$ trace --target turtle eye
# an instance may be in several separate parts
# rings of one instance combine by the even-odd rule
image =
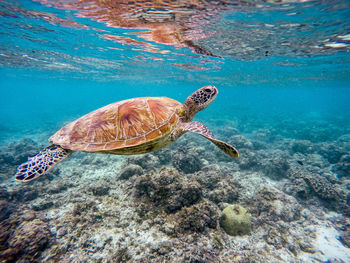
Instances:
[[[212,90],[207,88],[203,90],[206,91],[204,92],[210,93],[211,91]]]

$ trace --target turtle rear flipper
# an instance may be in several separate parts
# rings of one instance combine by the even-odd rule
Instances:
[[[231,145],[227,143],[217,139],[215,137],[209,129],[209,128],[202,123],[197,121],[192,121],[194,122],[184,123],[182,124],[185,131],[190,131],[198,134],[204,137],[209,140],[213,143],[221,150],[228,155],[232,157],[236,157],[236,159],[239,155],[237,150]]]
[[[28,161],[18,166],[17,171],[15,175],[15,179],[19,181],[29,181],[34,179],[48,172],[53,166],[67,158],[71,153],[72,151],[64,149],[57,145],[50,145],[44,149],[34,156],[28,158]]]

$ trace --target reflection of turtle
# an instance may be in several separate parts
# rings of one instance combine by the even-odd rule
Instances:
[[[139,154],[155,151],[170,145],[186,132],[190,131],[198,134],[208,139],[228,155],[232,157],[238,157],[238,152],[233,146],[216,139],[205,125],[197,121],[191,122],[195,114],[208,106],[216,97],[218,90],[213,86],[206,86],[201,88],[188,97],[184,105],[172,99],[163,97],[150,97],[129,99],[111,104],[94,111],[68,124],[53,135],[50,140],[53,144],[47,147],[18,167],[15,179],[22,181],[29,181],[48,172],[53,166],[68,157],[74,151],[81,151],[93,153],[102,153],[126,155]]]
[[[142,30],[141,32],[136,31],[131,34],[126,35],[100,34],[100,37],[121,43],[129,43],[133,45],[137,45],[142,49],[148,52],[155,52],[159,53],[158,46],[156,50],[151,43],[140,41],[142,38],[148,41],[179,47],[190,47],[195,53],[218,57],[196,41],[210,36],[214,33],[204,30],[204,26],[208,21],[208,17],[215,18],[225,10],[229,5],[226,1],[210,1],[206,0],[202,1],[181,1],[125,0],[121,1],[109,0],[70,0],[72,1],[62,0],[51,1],[43,0],[38,0],[44,5],[55,6],[59,8],[78,11],[78,17],[84,17],[105,23],[109,27],[136,29]],[[81,26],[86,28],[86,25],[81,25],[69,21],[71,26]],[[168,50],[162,50],[168,54]],[[137,38],[133,37],[137,34]]]

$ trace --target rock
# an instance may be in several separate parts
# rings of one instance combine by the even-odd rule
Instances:
[[[23,210],[22,212],[21,219],[24,221],[31,221],[35,219],[36,217],[36,213],[32,210]]]
[[[239,152],[242,149],[253,149],[253,145],[252,142],[242,135],[234,135],[229,138],[228,143],[229,143],[235,146],[238,150]]]
[[[67,190],[69,186],[70,187],[72,186],[68,184],[70,183],[59,181],[61,182],[55,182],[55,184],[53,184],[49,185],[47,189],[46,190],[47,193],[50,194],[55,194],[60,193]]]
[[[216,188],[214,190],[210,191],[208,195],[208,199],[217,204],[223,202],[228,203],[232,203],[238,200],[240,188],[237,185],[230,181],[224,181],[219,183],[218,183]]]
[[[190,151],[184,151],[181,147],[174,155],[172,161],[173,166],[179,171],[185,173],[185,174],[194,173],[200,170],[203,165],[197,154],[193,153]]]
[[[98,210],[94,201],[85,201],[87,202],[77,203],[75,204],[72,211],[72,216],[74,217],[78,217],[78,218],[82,216],[86,215],[87,211],[91,214],[92,214]]]
[[[219,134],[222,139],[229,138],[230,136],[237,135],[240,133],[239,130],[233,127],[228,126],[224,126],[226,127],[217,128],[215,132],[215,134]]]
[[[262,142],[264,141],[256,140],[251,140],[253,147],[253,149],[258,150],[264,150],[269,149],[269,144]]]
[[[346,155],[348,154],[344,155],[343,155],[338,163],[334,165],[333,170],[333,172],[337,174],[338,177],[350,177],[350,155]]]
[[[312,190],[311,190],[309,186],[305,181],[304,179],[300,178],[294,178],[296,179],[292,179],[292,181],[285,184],[283,190],[284,191],[288,194],[301,199],[307,199],[310,195]]]
[[[6,187],[2,186],[4,187],[0,187],[0,199],[7,199],[9,198],[9,194]]]
[[[177,171],[173,169],[163,168],[158,171],[159,172],[144,175],[138,178],[135,184],[135,197],[142,200],[146,203],[150,201],[152,205],[164,210],[168,213],[173,213],[185,206],[189,206],[195,204],[201,199],[202,195],[201,187],[196,180],[182,179]]]
[[[31,221],[26,221],[20,224],[16,229],[13,235],[8,238],[8,248],[0,253],[0,259],[3,260],[5,259],[10,261],[25,262],[35,262],[37,258],[41,251],[45,249],[49,243],[52,234],[49,230],[47,223],[37,218]]]
[[[220,180],[221,179],[221,175],[219,171],[213,170],[210,170],[206,171],[200,171],[196,173],[196,177],[198,182],[204,187],[210,190],[213,190],[215,187],[216,189],[217,184]]]
[[[350,233],[348,232],[342,232],[340,236],[340,241],[348,248],[350,248]]]
[[[15,210],[15,206],[6,200],[0,200],[0,221],[7,219]]]
[[[339,194],[336,190],[335,186],[332,184],[325,178],[319,175],[315,174],[302,174],[303,177],[306,181],[312,188],[315,193],[321,198],[327,200],[337,200],[341,199]]]
[[[306,155],[306,157],[304,161],[304,165],[307,165],[307,168],[311,169],[315,169],[324,168],[328,166],[329,166],[329,162],[321,155],[314,153],[315,154],[310,154]]]
[[[111,262],[125,262],[129,261],[132,257],[130,253],[127,249],[128,248],[120,248],[113,254]]]
[[[90,189],[90,190],[94,196],[103,196],[108,195],[110,190],[110,186],[105,183],[98,183],[96,184],[91,186]]]
[[[128,157],[127,162],[129,164],[135,164],[141,167],[142,167],[143,170],[148,171],[153,170],[159,167],[160,162],[158,157],[155,155],[151,153],[148,154],[138,155]]]
[[[0,200],[0,261],[3,262],[10,262],[7,257],[3,257],[2,252],[8,249],[8,240],[13,233],[17,223],[16,219],[18,218],[16,212],[16,206],[12,203],[5,199],[1,199],[3,200]],[[14,216],[10,215],[14,214]]]
[[[259,169],[258,164],[259,166],[261,156],[254,151],[246,149],[243,148],[238,150],[240,155],[238,159],[237,157],[237,161],[239,164],[239,168],[242,170],[252,170]]]
[[[274,179],[278,179],[285,178],[287,174],[290,167],[289,163],[288,162],[289,157],[287,153],[284,151],[279,150],[275,150],[270,152],[269,153],[266,157],[260,160],[259,165],[260,168],[265,174],[267,176]]]
[[[321,203],[330,209],[334,209],[340,213],[347,216],[350,215],[350,206],[347,199],[347,195],[342,190],[338,190],[337,184],[329,181],[325,175],[321,175],[302,171],[292,171],[291,176],[295,178],[293,183],[291,183],[292,185],[297,181],[299,185],[303,185],[303,189],[313,195],[315,195],[320,198]],[[287,187],[287,191],[294,187]],[[302,184],[301,180],[305,181]]]
[[[16,164],[17,165],[27,161],[28,157],[37,154],[42,148],[42,147],[32,140],[27,138],[23,139],[19,140],[21,141],[10,143],[7,147],[3,148],[1,153],[7,153],[5,159],[12,164]]]
[[[39,194],[38,190],[31,189],[31,187],[25,187],[21,188],[18,188],[16,189],[12,192],[10,192],[12,198],[16,200],[21,202],[24,201],[30,201],[35,199],[38,198]]]
[[[175,229],[176,233],[193,232],[197,232],[199,233],[204,231],[208,228],[216,229],[216,223],[219,218],[219,214],[217,209],[213,203],[203,201],[194,205],[190,207],[185,207],[183,208],[175,214]]]
[[[13,225],[11,221],[9,220],[0,220],[0,261],[2,258],[2,251],[6,250],[8,247],[8,245],[7,241],[13,231],[12,230]],[[2,261],[5,262],[7,261]]]
[[[291,196],[285,194],[279,190],[275,188],[271,187],[264,187],[251,199],[252,205],[251,210],[253,214],[257,219],[257,224],[261,224],[263,222],[276,222],[280,220],[287,222],[291,222],[299,219],[301,215],[302,208],[295,198]]]
[[[340,159],[345,152],[336,144],[330,143],[323,143],[321,146],[321,147],[318,152],[321,155],[327,159],[329,163],[334,164],[336,164]]]
[[[245,235],[249,233],[251,228],[251,216],[244,207],[243,207],[239,205],[229,205],[222,211],[222,215],[220,219],[220,224],[227,234],[234,236],[237,235]]]
[[[170,241],[162,241],[160,242],[156,242],[151,245],[151,249],[152,253],[157,253],[159,255],[164,255],[168,253],[173,250],[172,247],[172,245]]]
[[[161,165],[165,165],[169,163],[172,159],[173,151],[169,148],[164,148],[164,149],[156,151],[152,154],[158,157],[160,164]]]
[[[50,200],[41,200],[38,202],[32,203],[32,207],[34,211],[40,211],[45,210],[51,208],[54,204],[54,202]]]
[[[126,180],[135,175],[139,175],[143,174],[143,170],[141,166],[136,164],[129,164],[121,170],[119,178]]]
[[[308,140],[294,140],[292,141],[291,142],[291,154],[298,153],[306,154],[310,154],[314,152],[315,151],[314,146],[314,144]]]
[[[252,135],[255,140],[262,142],[268,142],[274,139],[271,133],[271,130],[267,129],[257,129],[252,132]]]
[[[33,156],[42,150],[42,146],[39,145],[32,140],[27,138],[19,141],[10,143],[7,147],[3,148],[0,152],[0,171],[9,177],[13,175],[16,171],[16,167],[22,163],[27,161],[29,156]]]
[[[166,207],[166,211],[168,212],[172,212],[177,210],[185,206],[190,206],[196,203],[200,200],[202,196],[202,192],[200,186],[197,182],[189,182],[185,180],[182,183],[181,188],[176,192],[172,195],[167,206]]]
[[[275,228],[274,227],[270,227],[268,230],[266,235],[264,235],[264,240],[265,240],[267,244],[271,245],[275,248],[277,249],[281,249],[285,244],[286,242],[284,238],[283,239],[283,234]]]

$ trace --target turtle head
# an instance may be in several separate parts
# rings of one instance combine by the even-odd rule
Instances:
[[[212,103],[216,97],[218,93],[218,91],[216,87],[209,85],[210,86],[205,86],[199,89],[192,94],[188,97],[184,104],[186,112],[183,118],[183,121],[187,122],[192,120],[196,113],[204,109]]]

